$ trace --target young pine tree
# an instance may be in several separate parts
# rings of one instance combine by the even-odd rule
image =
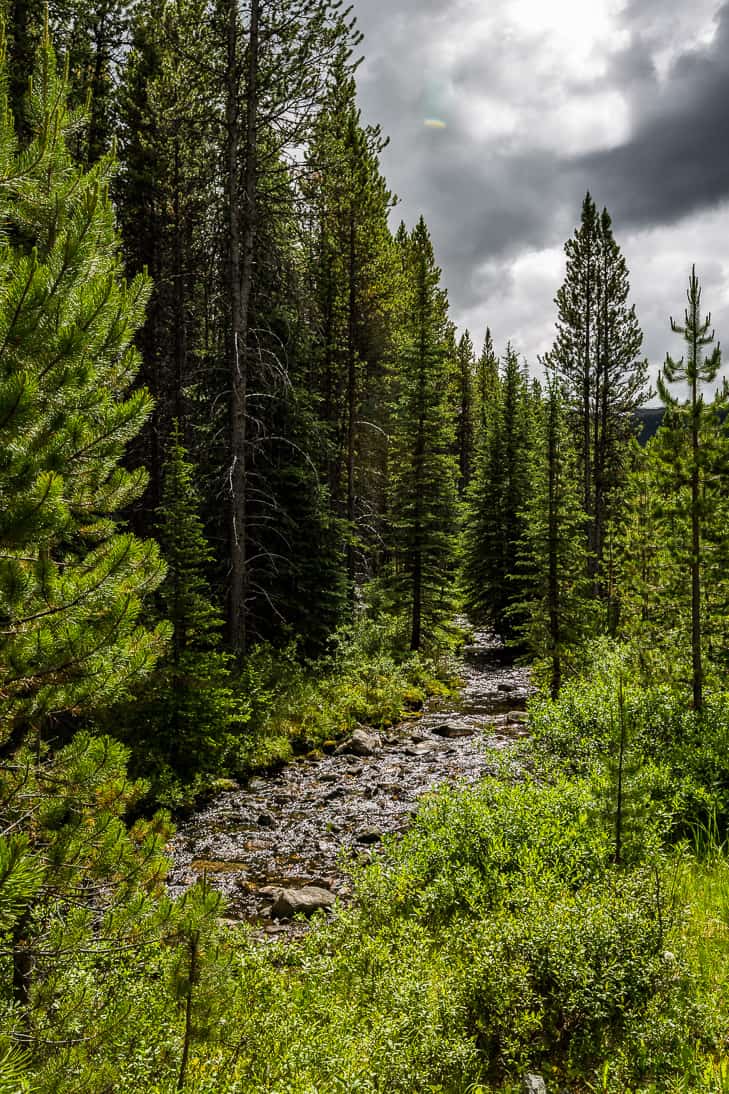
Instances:
[[[718,343],[706,357],[705,349],[715,341],[710,316],[701,317],[701,289],[693,267],[687,292],[688,303],[682,326],[671,318],[671,330],[683,337],[687,348],[686,357],[675,362],[668,354],[658,382],[658,391],[666,410],[657,442],[663,478],[674,504],[676,516],[685,521],[686,535],[681,553],[685,573],[690,582],[690,631],[692,692],[694,709],[700,711],[703,706],[704,667],[703,650],[707,620],[706,581],[709,562],[709,528],[723,509],[723,482],[728,466],[727,438],[719,417],[729,407],[729,393],[725,384],[708,406],[703,398],[702,386],[716,381],[721,365],[721,352]],[[684,383],[688,385],[688,398],[682,402],[670,392],[669,384]]]
[[[141,541],[119,527],[117,514],[139,496],[146,482],[143,471],[129,473],[120,463],[126,446],[150,413],[150,398],[144,389],[128,394],[139,366],[132,340],[143,318],[148,285],[142,276],[128,285],[122,278],[117,236],[108,188],[114,162],[107,156],[86,172],[74,164],[68,146],[84,117],[67,111],[65,82],[57,74],[54,52],[46,37],[39,52],[29,112],[32,136],[27,150],[19,152],[5,97],[4,52],[0,110],[0,440],[0,740],[9,751],[30,725],[37,728],[45,717],[98,708],[121,697],[151,666],[161,649],[166,627],[149,628],[141,620],[142,600],[157,588],[165,572],[155,544]]]

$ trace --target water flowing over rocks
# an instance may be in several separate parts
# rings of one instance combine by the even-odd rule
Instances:
[[[330,755],[295,762],[274,776],[252,778],[246,787],[226,791],[184,823],[172,843],[171,891],[178,894],[204,873],[226,895],[229,916],[257,924],[264,934],[273,936],[283,929],[275,922],[330,907],[337,897],[346,898],[350,893],[345,856],[377,855],[381,839],[405,832],[421,798],[444,783],[473,782],[493,772],[493,749],[503,749],[527,733],[525,706],[530,691],[528,669],[512,665],[509,654],[492,635],[481,632],[463,652],[459,673],[464,682],[459,698],[429,703],[420,717],[396,725],[385,737],[366,727],[359,727]]]

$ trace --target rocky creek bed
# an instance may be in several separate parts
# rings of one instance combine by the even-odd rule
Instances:
[[[225,792],[182,824],[170,848],[173,862],[169,885],[173,893],[181,892],[203,873],[226,895],[228,917],[254,923],[263,938],[272,938],[291,930],[288,922],[297,911],[312,912],[350,894],[345,860],[353,854],[375,854],[382,836],[405,831],[421,797],[445,783],[474,782],[493,771],[493,750],[502,750],[527,733],[525,709],[530,690],[528,669],[513,665],[507,652],[493,636],[481,632],[463,652],[459,672],[464,684],[457,699],[428,703],[421,716],[403,722],[383,735],[362,726],[331,755],[295,762],[273,776],[252,778],[246,786]]]

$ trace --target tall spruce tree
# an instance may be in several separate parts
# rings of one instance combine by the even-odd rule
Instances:
[[[4,286],[0,304],[0,575],[0,723],[5,743],[46,716],[78,711],[116,699],[148,669],[159,651],[165,627],[149,630],[141,620],[142,599],[158,586],[164,573],[155,544],[140,541],[119,527],[117,514],[145,488],[144,472],[128,472],[119,464],[125,448],[151,411],[147,391],[127,393],[139,366],[132,339],[141,322],[148,288],[142,276],[130,284],[124,282],[108,186],[114,163],[107,156],[86,172],[75,165],[68,148],[84,118],[67,110],[65,85],[57,74],[54,52],[46,37],[39,53],[30,106],[32,133],[28,149],[19,153],[5,99],[0,105],[0,280]]]
[[[381,529],[386,455],[384,401],[379,395],[385,381],[395,268],[387,217],[393,200],[379,169],[379,156],[386,144],[378,126],[363,126],[357,105],[354,67],[346,50],[341,51],[332,67],[326,99],[314,126],[308,153],[308,175],[303,186],[312,213],[309,274],[316,299],[313,383],[328,444],[327,479],[337,515],[347,520],[346,562],[350,596],[354,593],[355,579],[371,571]]]
[[[393,363],[394,404],[391,443],[391,540],[394,556],[391,583],[400,605],[407,608],[410,621],[410,646],[417,651],[450,609],[449,586],[453,578],[455,555],[457,466],[453,454],[454,423],[448,414],[448,395],[450,384],[450,364],[447,352],[447,298],[440,286],[440,270],[436,267],[431,240],[423,217],[409,236],[402,229],[398,234],[403,273],[402,308]]]
[[[580,227],[565,245],[567,260],[565,280],[557,295],[557,332],[554,346],[544,360],[548,370],[554,372],[562,384],[581,440],[579,449],[589,566],[597,594],[607,601],[607,591],[600,572],[608,524],[620,509],[620,495],[625,479],[630,439],[634,432],[634,411],[648,399],[647,362],[639,358],[643,339],[633,306],[628,304],[629,288],[627,265],[614,238],[611,221],[606,209],[599,215],[589,192],[583,202]],[[612,606],[607,604],[607,625],[612,625]]]

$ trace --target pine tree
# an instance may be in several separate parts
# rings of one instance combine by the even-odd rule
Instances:
[[[74,164],[68,146],[84,116],[67,112],[64,83],[57,75],[53,49],[46,37],[40,51],[30,106],[32,138],[26,151],[18,152],[8,110],[0,103],[0,216],[4,233],[0,249],[0,279],[4,287],[0,305],[0,575],[0,723],[6,746],[29,725],[38,726],[44,716],[97,708],[120,697],[149,668],[159,652],[165,628],[148,629],[141,620],[142,599],[157,588],[164,574],[155,544],[142,542],[118,527],[116,514],[138,497],[146,482],[143,472],[128,473],[120,464],[125,447],[150,413],[150,398],[143,389],[127,395],[139,364],[131,341],[141,322],[148,289],[143,276],[128,284],[121,277],[117,235],[107,189],[114,163],[107,157],[86,172]]]
[[[148,468],[150,484],[134,514],[136,523],[149,527],[161,502],[162,463],[175,418],[180,422],[188,444],[205,448],[207,439],[197,441],[211,414],[201,378],[211,372],[221,352],[214,333],[220,322],[219,286],[214,279],[218,206],[215,180],[218,154],[214,138],[221,114],[202,70],[211,50],[210,15],[198,0],[170,4],[162,0],[146,0],[135,7],[131,26],[132,38],[119,95],[121,169],[115,187],[127,271],[133,276],[146,269],[154,280],[146,320],[137,340],[142,357],[141,378],[155,399],[152,415],[132,449],[131,460]]]
[[[589,570],[594,579],[596,594],[607,600],[605,585],[600,574],[607,528],[619,511],[635,410],[648,398],[647,363],[639,358],[643,338],[632,306],[628,305],[629,285],[626,263],[614,238],[608,210],[599,215],[589,192],[583,203],[580,227],[565,245],[567,260],[566,278],[556,297],[558,312],[556,341],[545,361],[548,371],[554,371],[561,381],[581,439],[579,454],[583,491],[582,505],[587,516],[586,531]],[[607,624],[612,627],[612,606],[607,603]]]
[[[491,331],[487,328],[482,352],[476,367],[474,423],[476,453],[482,450],[486,442],[493,410],[498,399],[499,385],[499,361],[494,349]]]
[[[175,423],[163,472],[163,490],[157,534],[168,572],[159,590],[160,612],[173,628],[169,655],[159,662],[133,707],[123,713],[132,742],[139,751],[137,766],[148,776],[154,775],[154,790],[157,800],[170,804],[176,799],[176,778],[189,786],[225,769],[226,761],[234,767],[241,744],[240,732],[248,716],[244,702],[236,698],[231,681],[231,656],[220,649],[224,622],[213,598],[205,572],[212,558],[199,515],[200,503],[192,469]]]
[[[518,576],[516,568],[519,545],[524,531],[524,512],[529,490],[529,453],[531,441],[530,401],[526,377],[510,345],[505,356],[497,394],[491,409],[489,427],[468,497],[463,542],[462,584],[466,609],[478,623],[489,621],[503,636],[512,637],[519,629],[516,617],[509,607],[521,602]]]
[[[556,698],[582,641],[589,630],[589,587],[586,572],[584,529],[584,512],[580,504],[576,452],[567,421],[563,398],[558,384],[553,377],[539,409],[535,439],[530,455],[530,487],[525,507],[525,528],[518,550],[517,571],[524,598],[517,606],[517,615],[522,620],[520,630],[526,646],[534,658],[546,664],[551,696]]]
[[[729,392],[725,383],[709,406],[705,402],[701,386],[715,382],[721,366],[720,345],[716,345],[707,357],[703,351],[715,341],[710,316],[701,317],[701,289],[693,266],[687,292],[688,305],[682,326],[671,318],[671,330],[683,338],[687,347],[687,356],[675,362],[668,354],[658,381],[658,391],[665,409],[658,445],[665,481],[670,484],[677,514],[687,520],[687,534],[682,553],[690,585],[690,622],[693,706],[698,711],[702,710],[705,668],[703,662],[704,631],[706,620],[705,582],[708,557],[706,533],[723,495],[721,480],[727,469],[727,442],[720,425],[720,414],[729,404]],[[670,392],[669,384],[686,383],[689,390],[688,399],[682,402]]]
[[[410,646],[417,651],[450,609],[448,591],[455,560],[456,504],[456,463],[452,454],[454,425],[447,412],[450,371],[446,350],[447,300],[439,286],[440,272],[436,267],[429,232],[422,217],[409,237],[401,230],[398,235],[404,278],[400,323],[393,364],[395,396],[391,442],[391,512],[394,561],[391,583],[400,604],[407,607],[410,620]]]
[[[457,351],[457,434],[456,439],[459,464],[459,496],[463,496],[471,480],[473,472],[474,444],[474,372],[475,366],[473,345],[469,332],[465,331],[458,344]]]
[[[379,156],[386,145],[378,126],[363,126],[356,102],[354,67],[347,51],[341,50],[334,63],[323,108],[315,123],[307,157],[310,174],[304,186],[312,214],[310,274],[316,302],[315,366],[312,378],[329,447],[327,481],[338,515],[344,517],[348,526],[346,561],[350,597],[354,594],[355,579],[367,572],[381,527],[384,468],[386,457],[383,387],[395,269],[387,217],[393,199],[379,170]]]

